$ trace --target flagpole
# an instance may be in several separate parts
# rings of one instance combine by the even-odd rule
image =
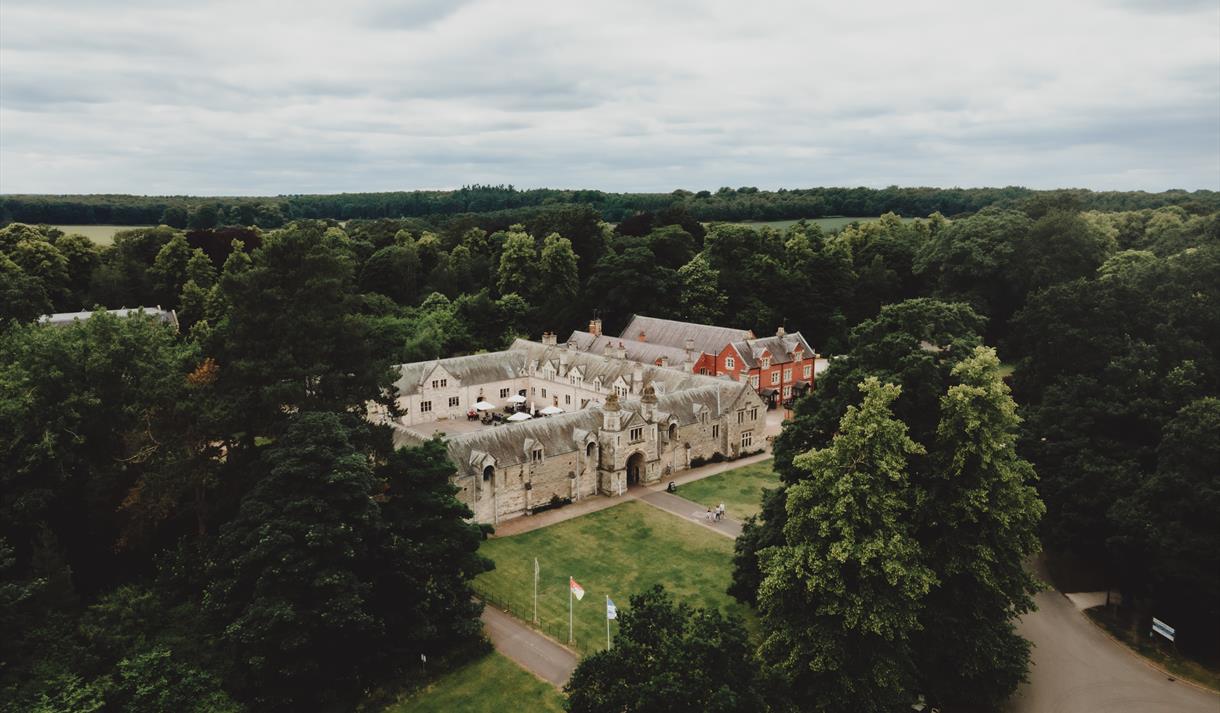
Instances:
[[[539,567],[537,558],[535,558],[534,567],[534,623],[538,624],[538,587]]]
[[[607,594],[606,599],[606,621],[607,643],[607,651],[609,651],[611,647],[610,630],[609,605],[609,599]]]
[[[573,592],[571,584],[571,579],[570,577],[569,590],[569,609],[570,613],[569,620],[569,644],[573,644]]]

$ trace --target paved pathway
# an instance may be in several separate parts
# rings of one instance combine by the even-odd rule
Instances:
[[[578,658],[577,654],[509,615],[489,605],[484,608],[482,617],[487,635],[497,651],[557,687],[561,689],[577,666]]]
[[[1220,697],[1179,681],[1171,681],[1126,647],[1112,640],[1096,626],[1064,595],[1052,589],[1036,595],[1037,610],[1023,617],[1018,625],[1019,632],[1034,644],[1029,681],[1018,689],[1004,709],[1011,713],[1220,713]]]
[[[726,517],[719,521],[709,521],[706,516],[707,507],[663,490],[654,491],[640,488],[632,490],[629,494],[642,502],[705,527],[727,537],[734,539],[742,533],[742,523]]]

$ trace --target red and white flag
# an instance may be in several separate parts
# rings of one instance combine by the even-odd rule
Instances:
[[[584,589],[578,584],[574,578],[570,577],[570,590],[577,600],[581,600],[585,593]]]

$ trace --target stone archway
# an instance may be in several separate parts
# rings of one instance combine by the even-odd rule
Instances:
[[[626,480],[628,487],[641,483],[645,473],[645,458],[643,453],[637,451],[628,458],[626,465]]]

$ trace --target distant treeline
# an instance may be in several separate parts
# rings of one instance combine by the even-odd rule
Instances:
[[[462,214],[524,211],[552,205],[583,205],[597,210],[605,221],[616,222],[641,211],[658,211],[678,205],[700,221],[759,221],[841,216],[878,216],[887,212],[922,217],[937,212],[950,217],[973,213],[990,206],[1017,207],[1034,198],[1061,198],[1084,210],[1123,211],[1179,206],[1196,215],[1220,210],[1220,192],[1174,190],[1157,193],[1130,191],[1097,192],[1080,189],[1038,191],[1021,187],[985,188],[817,188],[769,191],[746,187],[693,192],[678,189],[670,193],[612,193],[593,190],[517,189],[513,187],[472,185],[453,191],[417,191],[262,197],[217,197],[104,195],[0,195],[0,223],[145,225],[164,224],[179,228],[209,229],[221,225],[253,225],[274,229],[293,219],[333,219],[422,218],[436,225]]]

